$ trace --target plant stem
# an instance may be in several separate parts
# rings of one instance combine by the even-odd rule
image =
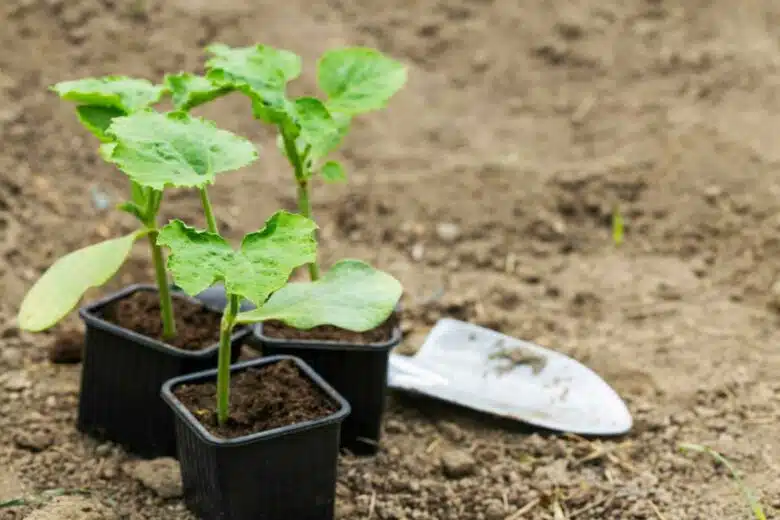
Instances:
[[[286,153],[293,167],[297,186],[298,205],[300,213],[305,217],[311,219],[312,217],[312,210],[308,180],[310,176],[306,170],[305,159],[298,151],[294,140],[288,135],[283,126],[279,126],[283,141]],[[319,269],[318,262],[308,263],[308,267],[311,281],[315,281],[319,279]]]
[[[201,202],[203,207],[208,229],[211,233],[218,234],[218,230],[211,203],[208,195],[207,188],[204,186],[199,189],[200,193]]]
[[[157,245],[157,241],[158,233],[157,229],[152,229],[148,234],[148,239],[150,246],[152,258],[154,266],[160,301],[161,311],[161,317],[163,325],[163,339],[169,339],[175,337],[176,331],[172,301],[165,264],[161,247]]]
[[[217,415],[219,424],[224,425],[229,416],[230,382],[231,347],[231,338],[239,308],[239,297],[230,293],[228,303],[223,313],[220,330],[220,342],[218,358],[217,391]]]
[[[312,218],[312,211],[309,193],[309,188],[308,181],[304,180],[297,183],[298,203],[300,213],[307,218]],[[307,265],[308,267],[311,281],[315,281],[319,279],[319,267],[316,261]]]

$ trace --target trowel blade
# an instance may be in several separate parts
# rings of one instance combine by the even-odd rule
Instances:
[[[632,428],[632,418],[626,405],[614,390],[594,372],[580,363],[558,352],[462,321],[446,318],[437,322],[417,354],[412,357],[391,354],[388,384],[393,389],[421,394],[486,413],[523,422],[543,428],[584,435],[623,435]]]

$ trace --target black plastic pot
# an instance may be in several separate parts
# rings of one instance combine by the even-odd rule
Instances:
[[[77,426],[79,430],[95,438],[120,444],[133,454],[147,458],[176,455],[174,416],[160,397],[160,387],[171,378],[217,367],[218,344],[197,352],[182,350],[115,325],[103,319],[103,310],[106,306],[129,296],[138,291],[157,291],[155,286],[133,285],[80,309],[79,313],[86,326],[85,343]],[[240,346],[251,332],[250,327],[233,334],[233,360],[240,356]],[[174,298],[189,298],[181,293],[175,293]]]
[[[284,359],[292,359],[306,376],[338,405],[338,411],[324,418],[257,433],[234,439],[220,439],[211,434],[174,395],[175,388],[182,384],[198,384],[216,380],[217,370],[212,370],[173,379],[163,386],[162,397],[175,412],[177,440],[185,503],[202,520],[332,520],[334,516],[340,425],[351,411],[347,401],[301,360],[287,356],[274,356],[247,361],[231,366],[231,373],[278,362]]]
[[[299,357],[309,365],[350,402],[352,412],[342,425],[341,445],[355,455],[375,455],[379,447],[387,390],[388,367],[390,351],[402,341],[402,334],[399,324],[394,327],[391,339],[385,343],[363,345],[321,340],[288,340],[265,336],[262,331],[262,324],[259,324],[251,341],[259,346],[266,356],[287,355]]]

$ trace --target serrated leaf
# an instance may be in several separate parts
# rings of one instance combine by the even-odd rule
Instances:
[[[105,284],[120,268],[129,254],[135,241],[143,232],[139,231],[134,233],[89,246],[72,252],[59,259],[47,270],[26,295],[21,305],[18,317],[19,327],[24,330],[38,332],[53,326],[74,308],[87,290]]]
[[[236,170],[253,162],[257,157],[257,151],[251,142],[230,132],[217,128],[212,122],[180,112],[165,114],[152,111],[141,111],[114,120],[107,133],[115,139],[115,143],[103,144],[100,154],[108,161],[113,163],[138,184],[162,191],[166,186],[187,187],[199,187],[213,183],[216,174]]]
[[[217,85],[205,77],[188,73],[181,73],[174,75],[167,75],[165,79],[165,84],[170,92],[174,106],[179,110],[189,111],[197,106],[207,103],[230,92],[230,88]]]
[[[86,78],[58,83],[51,88],[63,99],[85,105],[108,107],[116,108],[128,114],[146,108],[160,100],[164,90],[162,86],[156,85],[147,80],[122,76],[107,76],[96,78]]]
[[[301,72],[301,58],[292,52],[262,45],[233,48],[223,44],[212,44],[206,50],[213,56],[205,63],[208,70],[207,77],[217,85],[238,89],[253,98],[253,107],[256,116],[273,123],[278,123],[279,115],[286,113],[288,104],[285,94],[287,83],[298,77]]]
[[[307,330],[319,325],[330,325],[357,332],[373,329],[385,321],[393,311],[402,293],[402,286],[395,278],[361,261],[348,259],[338,262],[323,276],[315,282],[291,283],[275,292],[265,304],[256,309],[238,314],[238,323],[253,323],[270,320],[278,320],[297,329]]]
[[[346,174],[343,167],[339,162],[333,161],[327,161],[323,166],[321,170],[321,174],[324,180],[331,183],[340,182],[346,181]]]
[[[114,107],[107,107],[92,105],[80,105],[76,110],[79,121],[100,140],[104,142],[108,142],[112,139],[106,135],[106,131],[114,118],[125,115],[125,112]]]
[[[327,106],[329,110],[354,115],[383,108],[392,96],[402,88],[407,78],[406,68],[403,64],[384,55],[378,50],[359,47],[354,47],[328,51],[320,59],[318,65],[318,85],[328,96]]]
[[[223,238],[215,234],[190,227],[178,220],[174,220],[160,230],[157,243],[172,250],[167,263],[177,285],[193,297],[219,281],[224,282],[227,293],[239,296],[259,305],[286,283],[293,269],[316,260],[316,242],[312,234],[317,228],[313,221],[297,214],[280,211],[269,218],[261,230],[245,236],[238,251],[234,250]]]
[[[293,116],[294,122],[300,129],[300,134],[298,140],[298,147],[302,150],[308,147],[310,150],[308,158],[316,161],[324,157],[340,145],[348,129],[349,120],[342,117],[334,117],[320,100],[308,96],[295,100]]]

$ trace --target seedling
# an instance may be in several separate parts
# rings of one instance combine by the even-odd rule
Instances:
[[[620,210],[620,206],[616,204],[613,210],[612,217],[612,239],[614,244],[618,247],[622,245],[624,238],[624,220],[622,214]]]
[[[728,459],[718,452],[706,446],[695,444],[684,443],[679,445],[679,449],[684,452],[692,451],[709,455],[717,462],[725,466],[730,472],[735,482],[743,494],[750,508],[755,520],[767,520],[766,515],[757,499],[755,498],[751,489],[746,486],[735,467]]]
[[[208,77],[190,81],[191,88],[179,89],[189,92],[192,103],[210,99],[229,90],[238,90],[251,99],[255,118],[277,127],[279,145],[292,167],[296,184],[299,212],[312,219],[310,181],[318,172],[326,182],[340,182],[346,180],[344,168],[339,162],[327,159],[328,155],[337,149],[348,132],[352,118],[360,114],[381,109],[406,82],[407,73],[403,65],[374,49],[355,47],[328,51],[318,60],[318,85],[325,95],[324,101],[313,97],[301,97],[290,101],[286,94],[287,84],[301,75],[301,58],[292,52],[263,45],[235,48],[220,44],[213,44],[206,49],[212,56],[207,62]],[[310,279],[315,282],[320,276],[319,264],[315,257],[309,264]]]
[[[228,302],[221,321],[217,384],[217,419],[223,425],[229,417],[231,338],[235,325],[257,323],[268,320],[278,320],[296,328],[305,329],[327,324],[358,332],[372,329],[388,318],[402,292],[401,284],[391,276],[376,270],[366,263],[355,260],[343,260],[337,263],[319,281],[304,283],[287,283],[294,269],[313,261],[316,256],[317,244],[313,234],[317,227],[313,221],[301,215],[279,210],[267,220],[263,228],[244,237],[238,250],[234,250],[225,238],[215,233],[190,227],[179,220],[174,220],[160,230],[157,243],[170,249],[169,268],[177,284],[188,294],[197,295],[218,282],[224,283]],[[251,311],[239,313],[240,299],[247,299],[257,307]]]
[[[148,237],[160,296],[164,339],[173,337],[176,332],[165,261],[161,248],[157,243],[158,228],[157,220],[164,189],[168,187],[195,187],[201,191],[204,209],[211,226],[215,220],[204,187],[214,182],[216,174],[241,168],[257,159],[257,151],[250,142],[229,132],[219,129],[212,123],[180,111],[162,114],[147,107],[160,98],[164,89],[139,80],[112,78],[90,79],[55,86],[63,97],[82,103],[77,110],[82,121],[101,140],[100,155],[106,161],[114,164],[130,178],[132,199],[121,205],[120,209],[136,217],[141,224],[141,228],[123,237],[111,239],[73,252],[59,259],[38,281],[26,296],[19,313],[19,326],[25,330],[39,331],[50,327],[71,311],[89,288],[103,285],[116,273],[126,259],[135,241],[142,236]]]

